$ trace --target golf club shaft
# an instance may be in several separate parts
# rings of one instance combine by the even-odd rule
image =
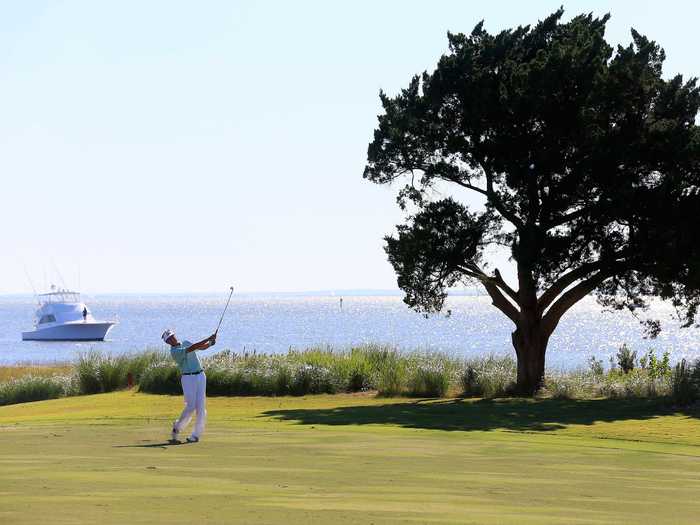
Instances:
[[[229,305],[232,294],[234,289],[232,285],[230,288],[230,293],[225,307],[221,315],[215,334],[217,334],[222,322],[227,309]]]

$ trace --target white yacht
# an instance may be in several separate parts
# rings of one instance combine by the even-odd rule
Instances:
[[[38,295],[40,305],[36,313],[34,330],[22,333],[22,340],[61,341],[103,341],[110,329],[117,323],[112,321],[100,321],[95,319],[87,307],[81,300],[79,293],[52,286],[51,292]]]

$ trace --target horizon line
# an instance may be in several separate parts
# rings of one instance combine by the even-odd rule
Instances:
[[[238,292],[234,291],[234,295],[287,295],[291,296],[298,295],[321,296],[339,296],[346,295],[350,296],[371,295],[380,295],[399,296],[405,293],[397,288],[393,289],[373,288],[352,288],[350,289],[323,289],[307,290],[285,291],[255,291],[245,290]],[[170,295],[174,296],[189,295],[214,295],[224,293],[220,290],[202,291],[195,291],[181,290],[179,291],[147,291],[143,292],[135,291],[101,291],[79,292],[82,295],[92,296],[105,295]],[[0,297],[34,297],[36,294],[32,292],[0,292]],[[478,295],[475,289],[454,289],[447,292],[451,295]]]

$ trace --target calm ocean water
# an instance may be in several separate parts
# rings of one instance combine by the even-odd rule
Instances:
[[[510,339],[511,323],[490,304],[488,297],[458,296],[449,298],[448,305],[452,310],[452,317],[434,316],[427,319],[408,309],[399,296],[344,296],[342,312],[337,296],[239,296],[233,298],[220,332],[218,346],[205,354],[225,349],[276,353],[285,352],[290,348],[301,349],[314,345],[330,345],[337,349],[360,343],[382,343],[408,350],[441,351],[462,356],[513,353]],[[174,328],[181,337],[194,341],[208,335],[215,329],[225,298],[221,296],[165,296],[106,295],[83,298],[97,318],[120,322],[109,334],[109,340],[99,343],[21,342],[21,331],[31,329],[35,305],[31,297],[0,297],[0,364],[23,362],[38,363],[73,360],[79,353],[92,349],[115,354],[150,348],[164,347],[158,337],[166,327]],[[592,299],[578,305],[563,318],[549,345],[547,365],[551,368],[570,368],[584,364],[591,354],[606,361],[624,341],[641,353],[651,347],[670,351],[674,362],[683,357],[700,358],[700,329],[681,329],[670,319],[671,307],[657,306],[654,311],[665,321],[663,333],[655,341],[643,340],[639,323],[628,313],[604,313]]]

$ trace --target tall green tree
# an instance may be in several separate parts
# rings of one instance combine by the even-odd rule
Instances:
[[[658,296],[673,303],[685,326],[693,325],[700,298],[700,134],[696,121],[700,100],[696,79],[662,78],[663,49],[632,29],[632,43],[614,50],[603,37],[609,16],[581,15],[564,24],[561,9],[535,25],[489,34],[480,22],[469,35],[448,33],[449,52],[441,57],[434,72],[415,76],[395,98],[380,92],[383,111],[369,146],[364,178],[379,184],[402,182],[397,204],[417,210],[386,241],[386,250],[408,305],[426,313],[443,309],[447,288],[474,279],[482,284],[494,304],[514,325],[512,340],[518,360],[517,386],[522,393],[533,394],[542,382],[548,341],[565,312],[593,291],[604,306],[634,311],[646,308],[649,297]],[[517,283],[508,284],[483,254],[490,245],[507,246],[517,269]],[[485,204],[472,211],[456,198],[435,199],[435,187],[474,191]],[[649,321],[652,333],[659,330],[657,322]]]

